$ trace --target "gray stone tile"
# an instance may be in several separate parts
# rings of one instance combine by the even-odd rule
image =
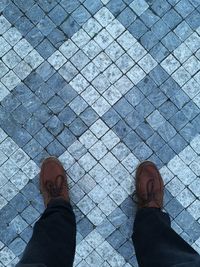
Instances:
[[[64,128],[64,130],[60,133],[62,134],[59,134],[57,138],[61,143],[62,144],[67,148],[68,147],[75,141],[75,137],[72,133],[71,131],[66,128]]]
[[[31,224],[40,216],[39,212],[30,205],[21,213],[22,218],[29,224]]]
[[[107,239],[107,240],[115,249],[119,249],[120,246],[125,243],[126,239],[120,232],[121,231],[117,230],[113,232]]]
[[[169,214],[172,218],[176,218],[181,212],[184,209],[182,205],[174,198],[173,199],[169,201],[167,205],[166,204],[165,209]]]

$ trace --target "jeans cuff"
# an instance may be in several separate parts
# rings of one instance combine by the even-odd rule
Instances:
[[[71,204],[70,202],[63,199],[64,198],[58,197],[60,198],[52,198],[47,205],[47,208],[55,207],[60,206],[70,208],[68,207],[72,208]]]

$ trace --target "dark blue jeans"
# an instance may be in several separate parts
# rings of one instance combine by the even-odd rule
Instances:
[[[34,227],[33,234],[23,254],[22,258],[16,267],[72,267],[75,253],[76,227],[75,217],[71,205],[63,200],[61,199],[50,202],[43,214]],[[145,208],[137,211],[134,227],[133,241],[135,248],[138,261],[140,267],[200,267],[200,256],[180,237],[176,233],[170,226],[170,219],[168,214],[162,212],[158,209],[150,208]]]

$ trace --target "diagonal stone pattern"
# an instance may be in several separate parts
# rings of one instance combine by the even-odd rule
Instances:
[[[164,1],[162,8],[157,1],[134,0],[102,1],[74,1],[72,5],[62,1],[30,1],[29,5],[20,0],[1,2],[0,9],[4,12],[1,16],[1,74],[0,95],[1,99],[0,112],[1,138],[0,142],[1,160],[0,197],[1,221],[0,266],[13,266],[18,260],[31,235],[33,225],[44,209],[41,196],[38,189],[38,178],[39,166],[43,158],[52,154],[58,156],[63,163],[69,175],[70,193],[76,215],[78,232],[75,266],[108,266],[138,266],[131,240],[132,225],[136,208],[131,199],[134,188],[133,178],[137,164],[142,160],[151,159],[159,166],[166,184],[165,209],[171,215],[173,228],[198,251],[200,246],[199,235],[200,230],[199,197],[198,187],[199,181],[199,92],[199,39],[199,4],[195,1],[188,1],[186,11],[183,1]],[[187,226],[182,218],[187,218],[191,223]],[[10,57],[16,59],[11,62]]]

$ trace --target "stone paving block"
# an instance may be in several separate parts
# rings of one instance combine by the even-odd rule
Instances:
[[[22,212],[29,204],[28,200],[20,193],[18,194],[12,199],[10,203],[18,212]]]
[[[70,124],[69,130],[76,136],[77,136],[77,137],[82,135],[88,128],[81,119],[77,118]],[[72,135],[71,138],[72,139],[73,139]]]
[[[5,265],[7,265],[15,258],[15,254],[7,247],[5,247],[1,250],[0,254],[1,258],[1,262]]]
[[[119,227],[120,226],[127,221],[127,217],[122,211],[119,207],[113,211],[108,217],[109,220],[115,227]]]
[[[125,143],[128,147],[132,152],[134,148],[139,144],[141,140],[140,138],[135,132],[131,131],[123,138],[124,143]]]
[[[185,44],[188,46],[190,46],[190,50],[193,52],[196,52],[197,51],[200,40],[200,38],[195,32],[192,34],[186,39]]]
[[[176,221],[181,228],[186,229],[190,228],[191,226],[195,221],[194,218],[186,211],[184,210],[177,216]]]
[[[105,215],[108,216],[117,206],[117,204],[108,196],[104,198],[98,205],[98,206]]]
[[[7,54],[2,57],[4,58],[2,58],[5,64],[11,69],[13,69],[21,60],[19,56],[12,50],[10,50]]]
[[[81,156],[87,152],[86,148],[78,141],[75,141],[68,149],[68,150],[73,157],[78,160]]]
[[[90,253],[86,259],[86,261],[89,265],[93,264],[93,263],[95,259],[95,264],[98,266],[102,266],[100,265],[104,262],[103,258],[98,255],[97,252],[93,251],[94,252]]]
[[[169,143],[170,147],[177,153],[181,152],[183,148],[187,145],[187,143],[181,136],[177,134],[177,135],[172,138]]]
[[[144,160],[151,156],[152,152],[152,150],[143,142],[142,141],[139,145],[138,144],[134,150],[134,153],[137,158],[142,161],[143,160]]]
[[[31,139],[24,147],[24,151],[33,159],[35,157],[42,151],[42,147],[35,139]]]
[[[80,50],[71,58],[71,61],[75,67],[79,70],[80,70],[89,62],[89,58]]]
[[[136,111],[132,111],[134,112],[130,112],[126,117],[125,120],[132,129],[135,130],[138,126],[140,123],[142,119],[142,115],[141,117],[140,114]]]
[[[62,0],[61,3],[61,7],[62,5],[64,9],[69,13],[70,13],[76,9],[80,4],[80,2],[76,0],[71,3],[68,3]]]
[[[72,110],[78,115],[80,115],[80,113],[81,113],[86,109],[88,105],[87,104],[84,100],[84,99],[79,96],[76,97],[76,98],[71,101],[70,105],[69,105]]]
[[[62,128],[63,128],[61,123],[60,122],[67,124],[65,125],[67,125],[71,123],[76,117],[76,115],[74,111],[69,107],[66,107],[66,108],[62,110],[58,116],[58,120],[55,116],[55,120],[57,120],[58,122],[58,125],[57,126],[61,125],[59,126],[60,130],[57,131],[61,132],[59,131],[62,130]],[[55,129],[57,132],[56,128]],[[60,121],[59,123],[59,119]]]
[[[4,8],[10,3],[8,1],[4,1],[2,2],[0,7],[1,11],[5,9]]]
[[[28,183],[21,191],[21,192],[27,199],[28,200],[30,201],[37,197],[39,193],[39,191],[33,183]]]
[[[89,191],[90,191],[95,187],[96,183],[93,178],[89,175],[84,175],[82,179],[78,181],[78,185],[82,188],[85,193],[89,193]]]
[[[52,31],[55,26],[55,24],[50,20],[48,16],[45,16],[45,17],[41,19],[37,25],[38,29],[45,35],[43,36],[46,36]]]
[[[93,229],[93,226],[91,222],[85,217],[85,219],[84,217],[81,221],[80,219],[77,229],[78,233],[79,231],[83,237],[83,238],[87,236]]]
[[[169,55],[166,59],[162,61],[161,66],[170,74],[172,74],[180,65],[180,63],[171,55]]]
[[[93,15],[103,6],[101,1],[99,0],[98,0],[94,2],[90,0],[87,0],[83,2],[84,5],[91,14]]]
[[[7,5],[3,12],[3,15],[12,23],[13,23],[19,18],[22,16],[22,13],[17,7],[14,3],[9,3],[11,4]]]
[[[148,101],[149,99],[151,103],[157,108],[165,102],[167,101],[167,97],[158,89],[154,90],[149,96],[148,94]]]
[[[122,24],[124,27],[128,27],[131,23],[133,23],[136,18],[136,14],[134,14],[133,10],[131,8],[127,7],[119,14],[119,16],[117,18]]]
[[[113,41],[115,42],[113,42],[105,49],[105,53],[114,61],[116,61],[124,52],[124,50],[116,43],[118,42]]]
[[[48,39],[45,38],[37,47],[37,50],[44,59],[46,59],[53,54],[53,53],[56,49],[55,48]]]
[[[163,163],[167,164],[166,163],[175,156],[175,152],[170,148],[168,144],[165,144],[157,153],[158,157],[163,161]],[[163,155],[163,148],[165,152]]]
[[[172,218],[176,218],[182,211],[184,209],[182,205],[181,205],[179,201],[177,201],[174,197],[171,201],[170,199],[170,203],[169,201],[168,203],[165,207],[165,210],[169,213]]]
[[[137,18],[128,28],[129,32],[136,38],[140,38],[142,35],[146,33],[148,29],[145,25],[141,20]]]
[[[39,214],[40,216],[39,212],[30,205],[21,213],[22,218],[29,224],[33,223],[37,218],[38,220]]]
[[[35,24],[37,24],[45,15],[44,11],[42,10],[38,4],[33,5],[28,11],[27,9],[26,16]]]
[[[1,240],[6,246],[9,245],[12,241],[13,240],[17,237],[17,234],[13,226],[9,225],[11,226],[5,226],[3,229],[2,227]]]
[[[130,5],[130,6],[138,16],[139,16],[146,11],[147,8],[148,10],[149,5],[143,0],[134,0]]]
[[[60,30],[58,28],[54,28],[48,36],[47,36],[48,38],[51,42],[56,48],[59,48],[61,44],[65,41],[66,37],[64,33]]]
[[[26,35],[26,38],[34,48],[44,39],[44,37],[41,32],[40,32],[38,28],[34,27],[33,27],[30,32]]]
[[[164,102],[159,108],[159,112],[160,110],[161,116],[162,114],[164,118],[165,117],[167,120],[174,115],[175,115],[175,114],[178,110],[178,109],[171,101],[168,101]]]
[[[35,136],[35,138],[41,145],[45,147],[46,146],[52,141],[53,141],[53,137],[50,132],[46,130],[47,129],[43,127]]]
[[[156,35],[159,40],[161,40],[170,30],[169,26],[162,20],[161,19],[157,21],[152,27],[152,32]]]
[[[160,16],[164,15],[166,11],[168,11],[169,10],[171,6],[166,0],[162,0],[161,2],[157,1],[156,0],[152,6],[152,8],[155,12],[157,14]]]
[[[126,242],[122,245],[119,247],[118,252],[127,260],[129,260],[130,259],[132,254],[133,254],[133,249],[134,251],[133,246],[133,244],[129,241]]]
[[[125,243],[126,239],[120,232],[121,231],[117,230],[115,231],[109,236],[107,240],[115,249],[119,249],[120,246]]]
[[[95,207],[95,204],[86,194],[77,204],[80,210],[86,215]],[[82,235],[84,234],[82,233],[81,233]],[[86,219],[85,221],[87,221]]]
[[[70,37],[72,37],[75,32],[80,29],[80,25],[76,22],[72,16],[69,16],[66,21],[63,21],[65,22],[61,24],[61,28],[65,34],[66,34]]]
[[[107,218],[105,219],[104,219],[102,223],[97,226],[97,231],[103,238],[107,238],[115,229],[115,227],[110,222]]]
[[[194,7],[189,1],[185,0],[181,0],[180,2],[175,5],[175,8],[179,14],[182,14],[180,15],[184,18],[191,13],[194,9]]]
[[[99,117],[95,111],[90,107],[86,108],[80,115],[80,117],[87,126],[89,126],[93,124]]]
[[[125,98],[120,99],[114,106],[114,109],[119,113],[122,118],[126,117],[132,110],[132,107],[131,106]]]
[[[30,6],[27,2],[26,4],[26,1],[18,1],[16,0],[15,2],[16,6],[17,6],[24,12],[31,7],[32,7],[32,6],[34,3],[34,1],[30,1]]]
[[[111,84],[107,78],[103,75],[102,76],[101,74],[97,76],[92,82],[92,84],[96,90],[100,93],[102,93],[108,89]],[[96,99],[100,98],[99,97],[99,93],[97,97],[96,95]]]
[[[182,19],[179,13],[175,12],[177,11],[173,9],[170,9],[163,17],[163,21],[172,29],[178,25],[182,20]]]
[[[193,216],[196,220],[200,217],[199,212],[199,203],[200,205],[199,200],[195,200],[188,208],[188,210],[192,215],[193,213]]]
[[[156,133],[155,133],[147,139],[147,143],[155,152],[159,150],[161,147],[165,145],[165,143],[163,139]]]
[[[197,29],[200,25],[199,24],[198,18],[199,14],[199,11],[195,10],[187,16],[186,21],[193,30]],[[195,4],[194,2],[193,4]]]
[[[117,38],[125,31],[125,28],[118,20],[114,19],[106,28],[108,31],[112,36],[112,37],[116,39]]]
[[[24,250],[26,246],[26,243],[20,238],[16,238],[9,246],[9,247],[13,253],[17,256],[18,256],[22,253],[23,253]]]
[[[154,58],[157,62],[161,62],[166,56],[170,54],[170,52],[165,48],[166,47],[161,44],[163,43],[158,43],[149,51],[150,53]]]
[[[167,121],[165,122],[158,128],[158,132],[165,141],[167,142],[175,136],[176,132],[175,128]]]
[[[81,5],[72,13],[72,16],[79,25],[82,26],[90,17],[90,13]]]
[[[97,56],[101,50],[101,49],[95,41],[92,40],[86,44],[83,48],[83,50],[87,56],[91,59],[95,58],[95,56]]]
[[[25,16],[21,16],[15,23],[15,27],[19,30],[22,35],[26,35],[33,27],[34,26]]]
[[[66,11],[59,5],[57,5],[50,11],[49,16],[51,19],[56,25],[57,26],[59,26],[64,20],[67,16],[68,15]]]
[[[176,34],[180,39],[184,41],[192,32],[192,30],[189,25],[185,22],[183,22],[177,26],[175,30],[174,30]]]
[[[117,0],[117,1],[112,0],[108,2],[107,7],[112,13],[112,14],[116,16],[117,15],[126,7],[125,3],[121,0]]]
[[[110,127],[114,126],[120,119],[120,117],[118,113],[112,108],[108,110],[102,117],[103,121]]]
[[[180,62],[182,63],[188,59],[192,54],[191,50],[183,43],[179,46],[177,46],[179,47],[175,49],[173,53]]]
[[[169,119],[171,120],[169,120],[172,125],[178,130],[179,130],[185,126],[187,124],[188,120],[182,111],[178,111],[180,112],[177,112],[174,116]]]
[[[54,95],[54,93],[50,86],[49,86],[46,84],[42,84],[36,91],[37,96],[41,99],[42,99],[43,103],[47,103]]]
[[[181,203],[184,208],[188,207],[195,199],[195,197],[191,192],[191,191],[186,188],[178,195],[178,197],[177,198],[180,203]]]

